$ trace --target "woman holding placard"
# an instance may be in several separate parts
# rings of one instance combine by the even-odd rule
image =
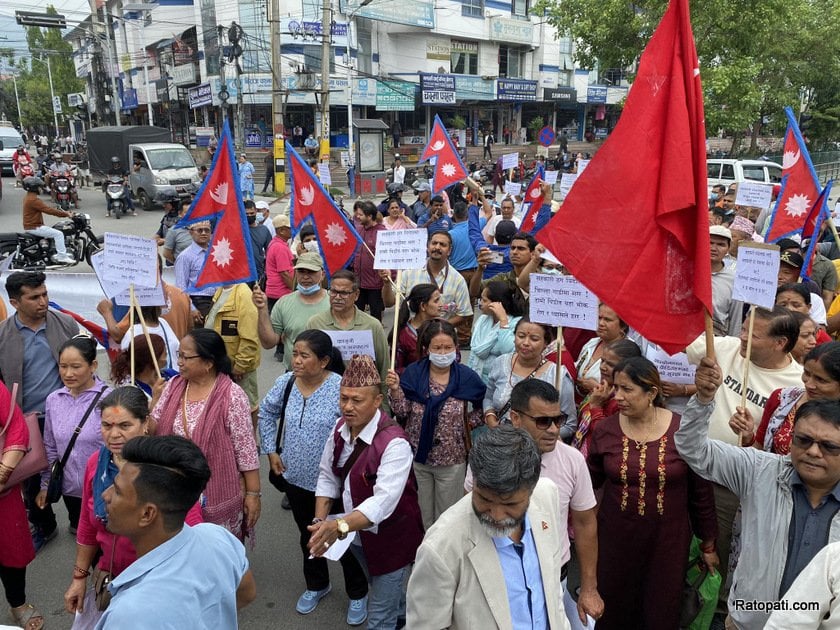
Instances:
[[[516,383],[529,378],[537,378],[554,385],[556,364],[543,357],[544,350],[554,339],[554,329],[548,326],[531,322],[529,316],[525,315],[517,323],[514,329],[514,352],[500,356],[491,366],[487,380],[487,390],[484,400],[485,423],[491,427],[509,420],[510,405],[509,400],[511,391]],[[560,430],[561,439],[568,440],[575,432],[577,417],[574,401],[574,385],[565,367],[561,366],[561,386],[560,390],[561,410],[567,418]]]
[[[514,328],[522,313],[506,283],[499,281],[490,281],[482,291],[479,306],[480,314],[475,320],[470,343],[470,353],[467,365],[479,374],[483,380],[487,380],[490,368],[494,361],[504,354],[508,354],[514,351]]]
[[[629,326],[616,314],[614,310],[605,304],[601,303],[598,310],[597,336],[589,341],[583,346],[576,362],[578,377],[576,385],[577,401],[578,403],[600,383],[600,365],[605,347],[609,344],[627,335]]]
[[[418,331],[427,322],[441,317],[441,294],[436,284],[424,283],[413,286],[405,301],[400,304],[400,312],[397,325],[398,329],[397,345],[394,369],[401,375],[407,365],[421,358],[418,346]]]
[[[753,431],[754,419],[749,411],[744,409],[733,415],[729,426],[741,436],[741,445],[746,446],[751,445],[759,449],[782,455],[789,454],[796,411],[808,400],[840,400],[840,342],[829,342],[815,347],[805,357],[802,377],[803,387],[788,387],[774,390],[767,400],[762,417],[757,430]]]

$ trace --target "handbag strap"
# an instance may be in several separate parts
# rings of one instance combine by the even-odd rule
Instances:
[[[292,374],[284,390],[280,411],[275,448],[275,452],[279,454],[281,453],[281,444],[282,444],[285,432],[285,414],[290,395],[295,382],[296,376]]]
[[[82,429],[98,401],[106,389],[103,388],[97,392],[92,402],[87,409],[84,415],[75,429],[61,460],[61,465],[63,469],[65,467],[71,452]]]
[[[8,416],[4,425],[0,431],[0,438],[3,437],[8,428],[10,424],[15,410],[16,404],[16,400],[18,388],[18,383],[15,382],[12,387],[12,390],[10,394],[10,400],[9,411]]]

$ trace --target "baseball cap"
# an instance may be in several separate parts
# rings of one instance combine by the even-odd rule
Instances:
[[[724,226],[720,225],[711,225],[709,231],[711,236],[717,236],[728,239],[730,242],[732,239],[732,235],[730,230]]]
[[[509,244],[518,230],[514,222],[509,220],[502,220],[497,225],[495,229],[495,237],[497,244],[502,245]]]
[[[256,209],[263,210],[269,210],[270,208],[268,202],[264,201],[257,201],[255,205]]]
[[[317,253],[311,252],[305,252],[299,256],[294,267],[296,269],[304,269],[312,271],[323,271],[323,263],[321,258]]]
[[[798,251],[801,247],[799,242],[791,238],[784,238],[779,240],[774,244],[778,245],[781,251],[789,250],[793,249]]]
[[[795,252],[790,251],[786,251],[781,254],[780,262],[783,264],[786,264],[792,267],[800,269],[803,267],[804,261],[801,255]]]
[[[272,222],[274,227],[277,229],[285,227],[288,228],[290,227],[290,220],[288,216],[284,214],[279,214],[273,218]]]
[[[427,182],[420,182],[416,187],[417,192],[427,191],[431,192],[431,187],[429,183]]]

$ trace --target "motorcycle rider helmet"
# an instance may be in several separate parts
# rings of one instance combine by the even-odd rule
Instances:
[[[402,183],[396,183],[392,182],[387,185],[386,190],[390,195],[394,195],[399,192],[402,192],[406,189]]]
[[[21,145],[18,145],[17,150],[20,154],[21,153],[25,152],[25,148],[23,144],[19,144]]]
[[[112,156],[111,161],[112,165],[115,166],[119,165],[121,161],[120,161],[119,157],[115,156]]]
[[[29,192],[38,192],[40,188],[45,187],[44,181],[39,177],[33,176],[25,177],[22,183],[25,190]]]

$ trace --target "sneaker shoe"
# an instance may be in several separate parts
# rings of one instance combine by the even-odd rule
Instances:
[[[284,494],[282,499],[281,502],[281,507],[285,510],[291,510],[292,508],[289,500],[287,495]]]
[[[366,620],[368,615],[367,610],[367,603],[368,597],[366,596],[360,599],[350,600],[347,614],[346,623],[351,626],[358,626],[363,624]]]
[[[56,526],[50,533],[45,535],[40,529],[36,529],[32,535],[33,542],[36,553],[42,549],[51,541],[57,537],[58,529]]]
[[[331,590],[331,585],[322,590],[316,591],[306,590],[300,597],[296,606],[296,611],[301,614],[308,614],[315,610],[319,603]]]
[[[67,254],[56,254],[52,256],[52,261],[57,264],[73,264],[76,262],[75,258]]]

